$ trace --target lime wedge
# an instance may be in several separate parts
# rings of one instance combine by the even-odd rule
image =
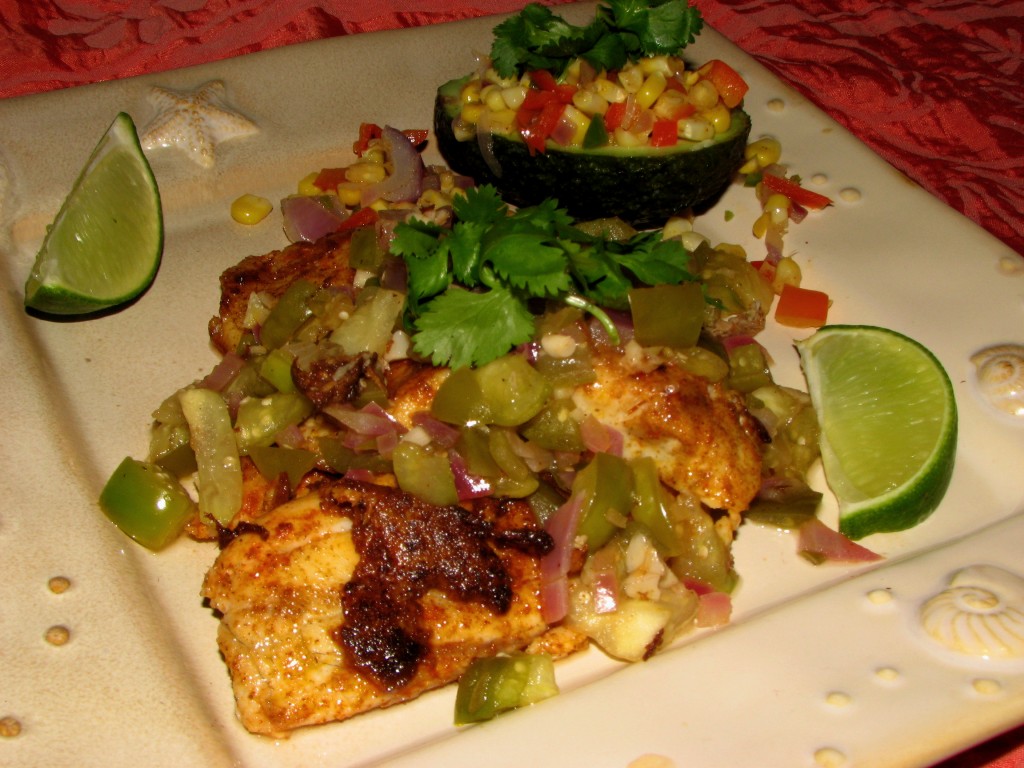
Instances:
[[[853,540],[875,533],[904,530],[921,522],[933,512],[947,489],[954,467],[957,433],[957,410],[951,382],[935,356],[914,340],[890,330],[875,327],[834,325],[823,327],[807,339],[796,344],[821,428],[821,451],[826,480],[839,501],[840,531]]]
[[[134,124],[128,114],[120,113],[99,142],[47,232],[25,287],[25,306],[45,313],[64,315],[86,314],[122,304],[140,295],[153,280],[159,264],[163,245],[163,226],[159,192],[153,174],[142,150]]]

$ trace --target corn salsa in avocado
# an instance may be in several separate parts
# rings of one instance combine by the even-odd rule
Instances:
[[[703,25],[698,11],[680,0],[645,5],[615,0],[599,7],[594,21],[586,27],[573,27],[541,6],[532,5],[496,27],[491,56],[478,72],[442,85],[436,94],[434,124],[439,149],[452,169],[497,187],[505,199],[517,205],[534,205],[553,194],[572,215],[581,218],[620,217],[637,226],[658,226],[674,214],[709,203],[726,187],[741,164],[751,122],[740,106],[748,85],[727,63],[715,59],[693,71],[678,54]]]

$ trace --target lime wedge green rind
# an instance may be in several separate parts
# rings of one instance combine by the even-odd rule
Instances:
[[[59,315],[77,315],[93,313],[123,304],[139,296],[152,282],[159,266],[163,247],[163,225],[160,195],[154,176],[140,144],[135,126],[129,115],[120,112],[96,146],[46,234],[25,287],[25,307],[44,313]]]
[[[943,367],[929,350],[902,334],[881,327],[828,325],[797,345],[810,393],[821,424],[821,455],[826,478],[839,503],[839,530],[853,540],[875,533],[901,531],[919,524],[935,510],[949,486],[955,461],[957,434],[957,410],[952,385]]]

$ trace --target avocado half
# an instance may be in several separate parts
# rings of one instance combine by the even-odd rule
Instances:
[[[434,115],[434,129],[439,151],[452,170],[472,178],[478,184],[493,184],[506,201],[517,206],[535,205],[552,196],[576,219],[585,220],[617,216],[638,228],[661,227],[669,217],[708,205],[722,193],[744,161],[744,153],[751,127],[749,116],[740,109],[733,109],[730,129],[716,137],[711,144],[685,144],[664,148],[603,148],[595,150],[556,148],[549,144],[545,152],[531,155],[526,145],[516,137],[493,135],[489,163],[475,138],[460,142],[454,135],[452,125],[460,110],[459,93],[466,77],[444,83],[437,91]]]

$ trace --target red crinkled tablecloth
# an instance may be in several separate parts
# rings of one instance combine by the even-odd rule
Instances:
[[[988,230],[1024,257],[1024,0],[695,0],[707,22],[835,118],[901,172]],[[520,0],[181,0],[0,0],[0,99],[197,64],[297,42],[349,34],[417,26],[516,10],[526,3]],[[1024,768],[1024,731],[1022,727],[943,764],[943,768]],[[565,0],[543,0],[548,6]]]

